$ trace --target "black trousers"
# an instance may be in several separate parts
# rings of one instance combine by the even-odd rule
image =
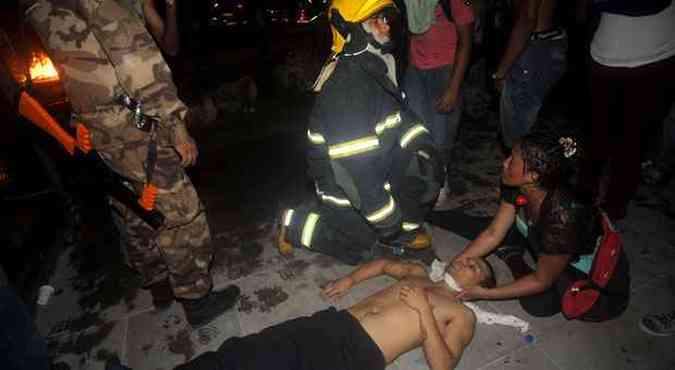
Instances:
[[[306,317],[302,317],[287,321],[265,329],[258,333],[242,337],[234,337],[227,340],[214,352],[205,352],[191,361],[176,368],[178,370],[310,370],[318,369],[334,370],[384,370],[386,365],[384,357],[380,349],[354,317],[348,311],[337,311],[333,307]]]
[[[606,293],[602,294],[591,310],[593,318],[592,321],[602,321],[613,318],[621,314],[626,308],[628,304],[630,295],[630,281],[629,266],[627,258],[623,251],[613,275],[606,288]],[[588,275],[571,266],[568,266],[551,288],[541,293],[534,295],[520,298],[519,301],[523,309],[531,315],[537,317],[549,317],[561,312],[563,295],[569,286],[576,281],[588,278]],[[583,320],[586,318],[582,317],[579,319]]]

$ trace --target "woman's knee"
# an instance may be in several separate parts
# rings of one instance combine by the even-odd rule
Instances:
[[[537,317],[549,317],[561,312],[560,302],[546,293],[538,295],[520,298],[519,302],[524,311],[525,311],[532,316]]]

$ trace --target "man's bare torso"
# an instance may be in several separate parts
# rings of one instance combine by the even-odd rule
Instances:
[[[537,19],[536,26],[534,32],[548,31],[552,29],[556,26],[554,23],[554,13],[556,5],[556,0],[542,0],[537,10],[536,9]],[[516,0],[516,5],[518,5],[518,2],[529,1],[532,0]],[[518,6],[514,6],[513,8],[517,13]]]
[[[420,286],[425,288],[440,332],[444,334],[447,326],[452,320],[452,325],[466,325],[465,330],[473,331],[473,320],[466,320],[467,316],[473,315],[471,311],[455,299],[452,293],[443,285],[437,285],[425,278],[410,277],[400,281],[352,306],[349,311],[361,324],[366,331],[381,350],[388,364],[400,355],[421,345],[422,337],[418,313],[399,299],[399,291],[402,285]]]

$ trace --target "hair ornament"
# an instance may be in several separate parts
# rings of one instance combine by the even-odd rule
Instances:
[[[565,158],[570,158],[574,156],[577,152],[577,143],[570,137],[561,137],[558,142],[563,148],[563,153]]]

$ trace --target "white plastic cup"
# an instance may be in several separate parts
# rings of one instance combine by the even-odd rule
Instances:
[[[55,288],[49,285],[44,285],[39,288],[39,295],[37,300],[37,304],[42,306],[47,305],[48,302],[51,296],[54,292]]]

